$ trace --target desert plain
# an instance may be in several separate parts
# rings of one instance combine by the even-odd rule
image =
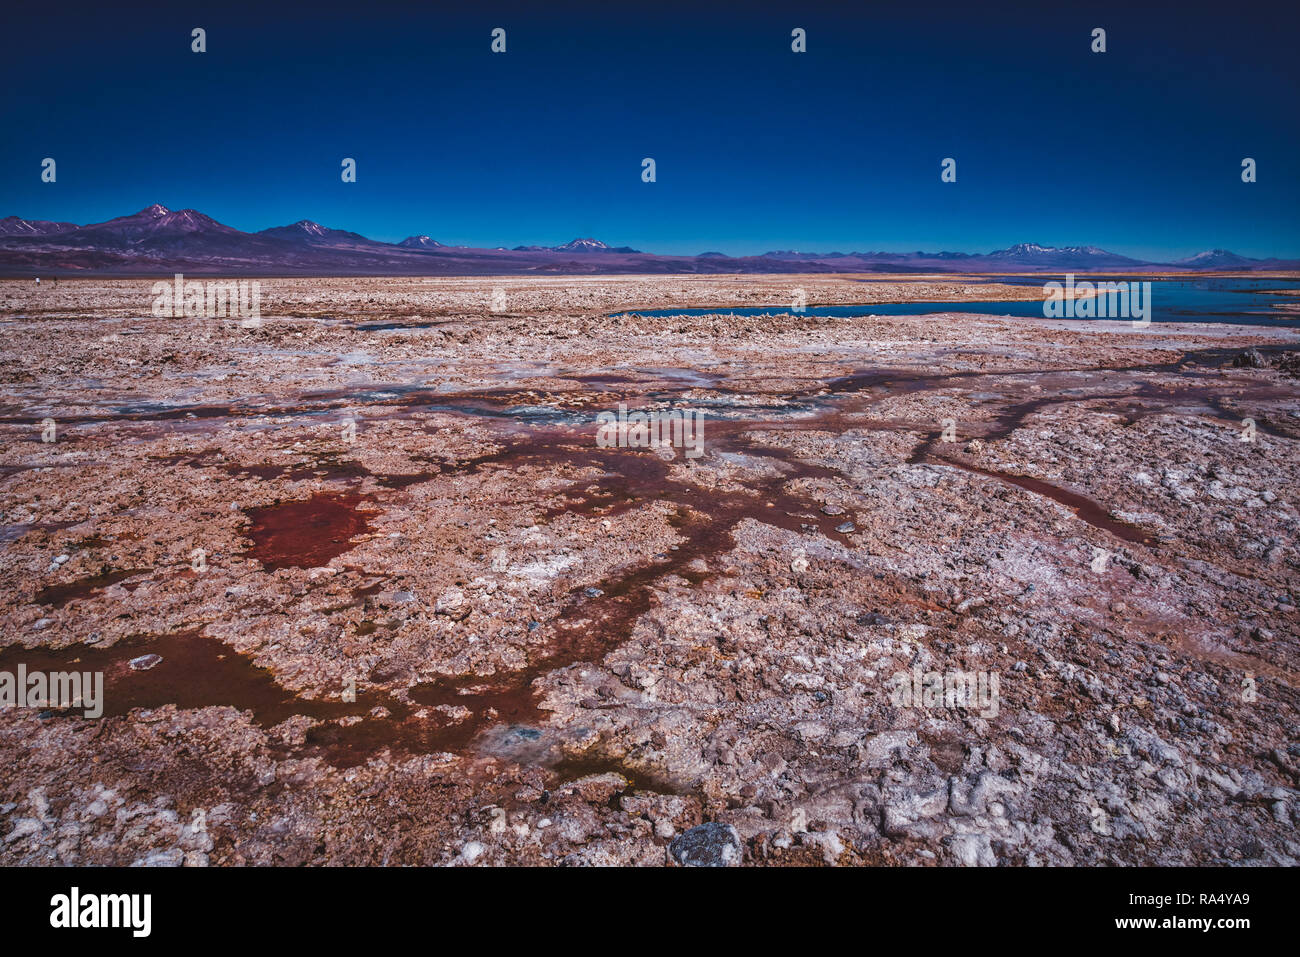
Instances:
[[[60,703],[0,709],[0,864],[873,865],[1297,864],[1298,779],[1300,330],[1226,325],[1006,319],[957,313],[915,317],[637,316],[636,309],[788,305],[796,285],[815,304],[1039,297],[1039,290],[938,279],[816,276],[261,279],[261,320],[153,317],[150,279],[0,281],[0,670],[103,673],[102,716]],[[690,411],[703,419],[701,452],[599,445],[596,417],[619,408]],[[994,700],[899,699],[899,678],[958,675],[997,685]]]

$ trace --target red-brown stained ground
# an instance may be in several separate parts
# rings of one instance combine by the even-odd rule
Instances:
[[[15,645],[0,649],[0,670],[15,673],[20,663],[29,672],[102,672],[104,676],[103,717],[123,716],[136,708],[156,708],[170,703],[181,709],[226,706],[252,711],[258,724],[268,728],[298,714],[324,719],[364,713],[375,704],[359,693],[355,703],[302,699],[282,687],[269,669],[262,668],[217,640],[189,631],[169,635],[141,636],[104,648],[77,645],[55,650],[42,648],[28,649]],[[159,655],[163,660],[149,669],[133,670],[128,663],[145,655]]]
[[[315,493],[308,499],[248,510],[251,526],[248,533],[254,544],[248,555],[259,560],[268,571],[289,567],[309,568],[322,566],[351,549],[351,538],[370,530],[369,517],[358,508],[366,499],[360,494]]]

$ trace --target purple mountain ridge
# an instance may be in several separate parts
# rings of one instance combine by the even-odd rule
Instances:
[[[43,221],[39,220],[33,221],[22,220],[16,216],[8,216],[0,220],[0,236],[20,236],[52,235],[78,228],[76,224],[70,223]]]
[[[192,208],[174,211],[156,203],[134,214],[88,225],[6,217],[0,220],[0,275],[163,275],[179,272],[201,275],[460,275],[740,273],[1012,273],[1299,270],[1300,260],[1253,259],[1216,248],[1169,264],[1139,260],[1092,246],[1048,247],[1027,242],[987,253],[933,252],[818,252],[776,251],[754,256],[733,257],[713,251],[694,255],[658,255],[585,237],[557,246],[528,246],[485,248],[449,247],[421,234],[392,244],[305,220],[252,233],[231,228]]]
[[[80,227],[68,234],[60,234],[66,242],[72,236],[86,237],[105,243],[116,241],[127,245],[150,241],[154,239],[206,234],[236,236],[242,234],[195,210],[189,209],[173,211],[157,203],[133,215],[119,217],[105,222]]]
[[[386,245],[369,239],[354,232],[328,228],[308,220],[301,220],[288,226],[274,227],[260,231],[255,235],[320,246],[351,246],[357,244]]]

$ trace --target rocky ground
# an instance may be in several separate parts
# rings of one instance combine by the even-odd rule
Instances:
[[[0,670],[103,672],[103,717],[59,705],[0,709],[0,864],[73,864],[1295,864],[1299,746],[1295,739],[1300,638],[1297,476],[1300,472],[1300,334],[1283,329],[931,317],[606,318],[633,308],[789,303],[799,287],[811,303],[1039,296],[1021,287],[782,276],[462,280],[262,280],[262,321],[152,318],[149,280],[0,282],[0,624]],[[704,453],[598,445],[596,415],[628,407],[701,413]],[[899,694],[899,677],[971,675],[996,694],[973,703]]]

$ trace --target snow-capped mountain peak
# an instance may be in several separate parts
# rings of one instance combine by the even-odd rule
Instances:
[[[557,251],[607,251],[611,248],[606,244],[593,238],[575,238],[569,242],[553,248]]]
[[[1259,261],[1222,249],[1211,249],[1177,261],[1176,265],[1198,268],[1218,268],[1247,265],[1255,263]]]
[[[408,248],[442,248],[444,244],[437,241],[426,235],[409,236],[397,245]]]

